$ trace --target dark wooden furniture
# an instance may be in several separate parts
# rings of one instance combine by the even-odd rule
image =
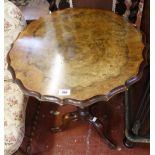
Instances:
[[[53,11],[52,12],[57,10],[57,7],[55,3],[55,0],[47,0],[49,4],[49,11]]]
[[[126,92],[125,97],[125,136],[124,142],[125,146],[129,147],[129,148],[134,146],[134,143],[149,143],[150,141],[150,71],[149,54],[150,34],[150,1],[146,0],[144,4],[144,9],[142,17],[141,28],[141,29],[146,35],[146,42],[148,49],[147,57],[148,63],[145,69],[144,70],[142,78],[139,82],[132,86],[129,90],[129,92]]]
[[[62,131],[71,120],[76,120],[82,117],[92,124],[100,135],[111,148],[115,148],[115,146],[108,137],[104,131],[104,128],[100,120],[91,113],[91,108],[94,103],[101,101],[107,101],[115,95],[128,89],[129,86],[138,81],[141,77],[144,66],[145,68],[146,61],[142,55],[143,50],[145,50],[141,34],[132,24],[127,22],[124,18],[113,13],[113,12],[95,9],[67,9],[55,12],[50,15],[30,23],[24,31],[19,36],[8,55],[8,68],[11,72],[14,80],[20,87],[26,95],[32,96],[41,101],[47,101],[56,103],[60,105],[70,104],[76,106],[78,110],[65,115],[62,119],[63,123],[59,126],[51,129],[55,132]]]
[[[72,0],[73,6],[73,7],[78,8],[92,8],[105,9],[112,10],[112,0],[84,0],[86,1],[80,0]]]
[[[128,10],[129,14],[127,18],[133,23],[135,23],[137,18],[137,15],[139,7],[140,0],[131,0],[131,6],[127,6],[125,3],[125,0],[116,0],[118,1],[112,0],[72,0],[72,7],[75,8],[91,8],[102,9],[111,10],[120,15],[124,15]],[[71,5],[68,0],[61,0],[58,6],[56,6],[56,0],[46,0],[48,1],[50,6],[49,9],[51,12],[55,11],[59,9],[62,9],[69,8]]]

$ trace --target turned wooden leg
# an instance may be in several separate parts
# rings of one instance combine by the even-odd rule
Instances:
[[[73,112],[71,112],[63,115],[62,118],[62,124],[60,126],[54,127],[51,128],[52,132],[60,132],[64,130],[68,125],[71,121],[75,121],[79,119],[79,112],[77,111]]]

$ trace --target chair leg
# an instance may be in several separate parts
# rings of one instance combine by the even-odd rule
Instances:
[[[134,143],[130,141],[125,137],[123,140],[124,147],[125,146],[128,148],[133,148],[134,147]]]
[[[57,0],[48,0],[49,4],[49,11],[53,12],[57,10],[56,1]]]

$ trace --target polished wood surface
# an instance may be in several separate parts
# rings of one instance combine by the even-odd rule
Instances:
[[[106,11],[94,9],[65,9],[67,10],[58,11],[31,23],[27,27],[19,36],[9,54],[10,62],[10,69],[14,75],[16,82],[20,84],[21,88],[31,95],[37,96],[37,98],[42,99],[45,95],[47,100],[54,101],[53,96],[62,99],[69,98],[79,100],[85,100],[98,95],[108,95],[111,90],[120,86],[124,86],[126,81],[138,74],[139,67],[143,60],[142,52],[144,47],[141,34],[139,31],[121,17],[109,11]],[[67,89],[68,95],[61,95],[63,89]]]

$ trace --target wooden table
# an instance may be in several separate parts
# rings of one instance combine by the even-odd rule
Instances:
[[[115,147],[100,129],[102,129],[102,125],[100,121],[90,113],[87,107],[99,101],[108,101],[113,96],[128,89],[128,86],[134,83],[140,79],[145,62],[142,55],[144,46],[141,33],[130,23],[121,17],[109,11],[93,9],[68,9],[61,11],[57,11],[45,17],[30,23],[27,27],[19,36],[12,48],[8,56],[9,68],[12,73],[14,79],[26,95],[33,96],[42,101],[47,101],[56,103],[61,105],[70,104],[79,107],[79,111],[73,112],[64,116],[62,126],[54,129],[56,131],[62,130],[69,121],[76,119],[80,116],[83,116],[94,125],[99,133],[111,147]]]

